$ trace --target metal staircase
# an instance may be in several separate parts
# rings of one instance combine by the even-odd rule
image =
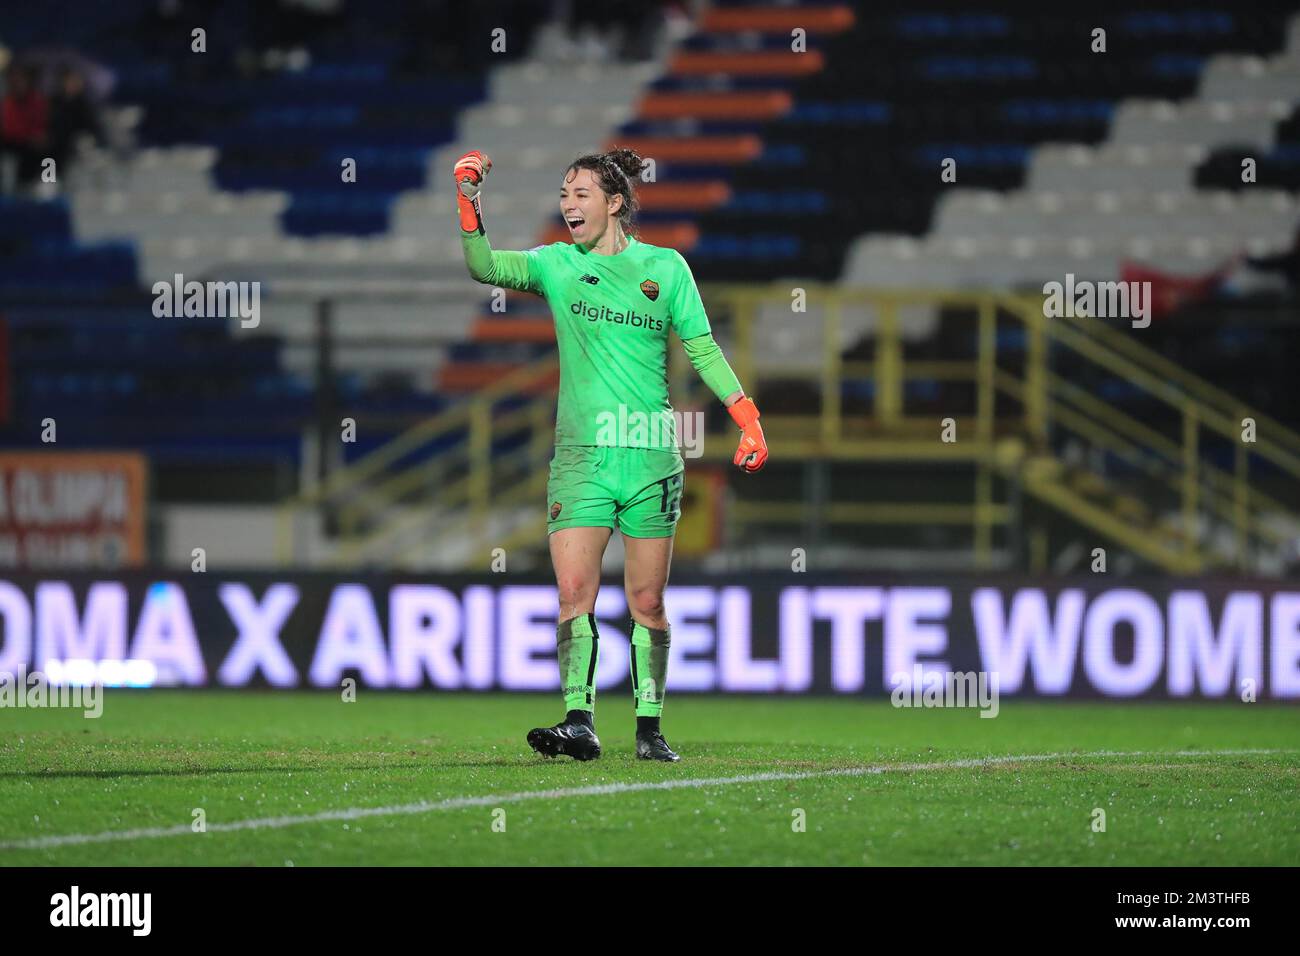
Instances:
[[[774,498],[754,481],[724,506],[724,525],[760,536],[813,520],[857,528],[930,524],[967,530],[972,567],[993,567],[996,544],[1017,537],[1025,498],[1044,504],[1101,545],[1116,545],[1162,571],[1185,574],[1220,568],[1261,571],[1300,534],[1300,436],[1140,344],[1139,334],[1094,318],[1045,318],[1040,296],[851,290],[833,286],[805,288],[809,312],[791,314],[789,287],[711,286],[703,290],[718,337],[746,389],[765,410],[763,421],[774,463],[911,464],[931,471],[957,468],[971,479],[965,500],[925,499],[927,481],[917,481],[915,500]],[[280,557],[284,563],[425,570],[484,570],[496,549],[545,560],[545,484],[553,437],[556,366],[554,357],[524,367],[283,504]],[[950,359],[909,359],[905,324],[940,309],[965,330]],[[674,343],[669,375],[676,408],[707,408],[713,402]],[[804,360],[770,346],[773,321],[821,327],[821,348]],[[295,530],[312,513],[336,531],[324,560],[316,562],[297,545]],[[808,414],[782,414],[779,391],[789,387],[793,368],[820,397]],[[701,461],[729,464],[736,438],[725,416],[718,416],[720,429],[705,434]],[[923,407],[911,398],[911,384],[938,382],[965,388],[949,405]],[[846,360],[841,342],[844,323],[866,330],[875,347],[869,361]],[[870,409],[845,410],[846,385],[871,390]],[[1121,383],[1124,401],[1108,401],[1093,390]]]

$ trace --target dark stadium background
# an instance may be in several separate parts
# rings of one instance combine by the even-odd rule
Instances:
[[[4,73],[0,216],[0,560],[5,570],[5,667],[37,669],[62,658],[101,661],[158,653],[145,683],[216,684],[236,634],[219,589],[244,588],[255,603],[278,581],[298,596],[285,626],[305,648],[289,687],[311,685],[307,664],[338,586],[362,585],[380,641],[392,641],[390,595],[399,582],[421,586],[453,632],[471,612],[466,589],[548,588],[543,492],[554,418],[555,346],[546,304],[521,294],[494,297],[465,274],[448,180],[453,158],[474,147],[495,157],[484,213],[495,248],[521,249],[563,237],[553,190],[576,154],[618,143],[655,161],[641,191],[641,236],[682,251],[700,282],[717,337],[761,411],[773,458],[757,478],[731,468],[735,430],[674,345],[673,402],[707,422],[702,457],[690,459],[668,613],[708,589],[707,628],[692,654],[715,661],[724,629],[758,659],[780,653],[782,589],[934,588],[951,598],[943,645],[918,645],[920,658],[991,666],[971,619],[970,593],[983,586],[1057,613],[1071,588],[1110,602],[1078,650],[1130,669],[1148,639],[1160,659],[1125,695],[1237,697],[1241,678],[1258,678],[1262,697],[1299,695],[1293,585],[1300,563],[1300,395],[1295,374],[1300,233],[1300,22],[1297,4],[1118,2],[1040,8],[1003,2],[828,4],[128,0],[7,5],[0,21]],[[1150,323],[1113,316],[1045,316],[1045,284],[1073,281],[1150,283]],[[260,283],[257,318],[159,315],[155,285],[182,281]],[[207,668],[189,671],[149,641],[188,619]],[[600,611],[611,634],[627,629],[615,539]],[[868,616],[870,693],[884,693],[878,617]],[[1171,660],[1193,660],[1191,691],[1172,691]],[[754,613],[719,624],[724,591]],[[832,692],[819,648],[813,689]],[[516,687],[489,666],[479,687]],[[1106,693],[1087,675],[1064,692]],[[821,649],[831,628],[824,614],[811,626]],[[1201,603],[1173,610],[1171,594],[1184,590]],[[516,638],[496,621],[494,654]],[[1039,678],[1020,692],[1056,695]]]

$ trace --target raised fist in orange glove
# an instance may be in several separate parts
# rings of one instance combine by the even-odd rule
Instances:
[[[479,196],[483,182],[492,166],[490,158],[484,153],[474,149],[459,158],[454,167],[454,176],[457,186],[457,198],[460,226],[463,231],[484,233]]]
[[[749,473],[755,473],[763,467],[768,457],[768,452],[762,428],[758,421],[759,412],[752,399],[747,396],[727,407],[732,418],[743,431],[739,446],[733,458],[733,463]]]

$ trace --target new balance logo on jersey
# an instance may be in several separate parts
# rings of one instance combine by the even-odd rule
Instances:
[[[580,280],[594,286],[598,284],[599,280],[596,276],[585,274],[580,276]]]
[[[662,319],[638,313],[634,310],[623,312],[611,309],[607,306],[596,307],[587,303],[583,299],[571,304],[571,311],[576,315],[585,316],[591,323],[602,320],[618,325],[625,325],[657,331],[663,330],[664,324]]]

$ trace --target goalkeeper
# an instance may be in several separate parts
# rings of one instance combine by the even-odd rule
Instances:
[[[723,403],[742,432],[733,463],[750,473],[761,470],[768,454],[756,406],[746,395],[715,341],[691,271],[679,252],[639,241],[630,232],[637,204],[633,184],[644,163],[631,149],[579,157],[566,170],[560,190],[560,209],[573,239],[524,251],[493,251],[484,232],[480,191],[492,162],[479,150],[466,154],[454,165],[462,244],[470,275],[481,283],[539,294],[549,302],[554,317],[560,368],[555,444],[547,489],[548,539],[560,600],[556,645],[567,717],[557,725],[530,730],[526,741],[540,754],[587,760],[601,755],[593,719],[600,633],[594,613],[603,555],[615,528],[625,543],[625,591],[632,622],[630,657],[638,758],[677,761],[660,728],[668,671],[670,627],[663,602],[683,488],[684,462],[678,447],[667,383],[668,332],[675,329],[700,377]],[[628,421],[652,424],[611,436],[611,427]]]

